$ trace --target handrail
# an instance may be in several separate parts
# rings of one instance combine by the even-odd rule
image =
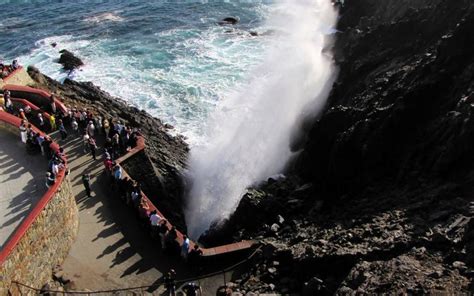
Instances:
[[[256,241],[243,241],[219,246],[211,248],[201,248],[202,252],[203,252],[202,256],[206,257],[224,254],[242,250],[249,249],[256,244]],[[121,166],[123,175],[130,177],[130,176],[123,167],[123,166],[119,164],[141,151],[145,149],[145,141],[144,137],[140,135],[137,140],[137,145],[126,154],[116,160],[116,164]],[[157,211],[158,215],[167,221],[167,225],[169,228],[173,226],[170,222],[161,212],[150,200],[142,190],[141,192],[142,196],[148,205],[150,209]],[[182,233],[178,230],[176,230],[177,234],[177,241],[181,246],[184,240]],[[195,243],[190,240],[190,250],[194,247]]]
[[[35,94],[47,99],[48,101],[52,94],[47,91],[40,89],[26,86],[7,84],[3,86],[3,90],[6,90],[18,92],[25,92]],[[68,111],[67,107],[59,100],[55,98],[54,99],[56,107],[60,109],[61,111],[62,112],[66,114]]]
[[[55,182],[46,192],[25,219],[21,223],[19,227],[18,227],[0,252],[0,264],[1,266],[21,239],[55,194],[63,182],[67,168],[67,159],[64,155],[62,158],[65,168],[59,172]],[[18,128],[21,123],[21,119],[4,111],[0,111],[0,121],[11,125]],[[59,150],[59,146],[55,141],[49,146],[53,151],[58,152]],[[46,134],[32,125],[33,130],[43,136]]]
[[[151,285],[130,287],[126,288],[111,289],[107,290],[90,291],[68,290],[64,291],[52,290],[38,289],[17,281],[11,281],[13,283],[26,288],[32,291],[44,293],[60,293],[65,295],[69,294],[78,295],[86,294],[88,295],[108,293],[113,293],[139,290],[143,292],[143,290],[156,289],[164,284],[163,280],[154,283]],[[250,261],[256,254],[260,252],[262,246],[259,246],[248,256],[242,260],[225,268],[221,270],[193,277],[192,278],[178,279],[174,281],[175,285],[183,284],[184,283],[197,281],[201,279],[212,277],[220,274],[224,275],[224,282],[226,285],[225,277],[225,273],[231,271],[240,266]]]
[[[37,106],[29,101],[25,99],[15,98],[14,98],[9,99],[13,102],[17,102],[22,104],[25,105],[29,106],[32,110],[36,110],[34,111],[40,110],[41,112],[45,117],[45,118],[49,119],[51,115],[47,112],[43,111]]]

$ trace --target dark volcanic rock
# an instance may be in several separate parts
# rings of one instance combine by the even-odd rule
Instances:
[[[64,69],[67,70],[72,70],[84,65],[83,61],[72,53],[69,51],[64,49],[60,51],[61,55],[59,59],[58,63],[62,64]]]
[[[224,18],[217,23],[220,25],[234,25],[236,24],[241,20],[237,17],[226,17]]]
[[[156,198],[157,205],[172,222],[183,231],[186,231],[184,215],[182,211],[183,186],[181,173],[184,169],[188,153],[188,146],[181,137],[175,137],[167,133],[168,128],[158,119],[153,117],[144,111],[129,105],[119,98],[115,98],[89,82],[77,82],[66,79],[63,85],[42,74],[34,67],[29,67],[28,73],[38,83],[40,88],[45,88],[57,94],[63,98],[66,105],[88,108],[105,118],[112,119],[119,119],[129,126],[139,128],[146,140],[146,146],[145,153],[137,155],[137,160],[141,162],[136,167],[129,162],[125,164],[130,167],[132,177],[140,180],[144,192],[151,198]],[[146,177],[141,175],[145,173]]]
[[[324,110],[311,127],[294,166],[285,174],[294,181],[289,190],[286,183],[277,182],[271,187],[268,182],[245,196],[227,225],[221,227],[237,238],[261,238],[266,244],[264,257],[242,278],[241,287],[247,291],[253,287],[246,282],[256,276],[266,284],[284,281],[275,288],[279,292],[330,294],[355,294],[404,293],[413,294],[438,293],[452,294],[473,291],[474,260],[471,254],[474,249],[472,189],[474,182],[474,118],[474,1],[426,0],[405,1],[393,0],[345,1],[338,25],[339,32],[334,47],[335,59],[340,71]],[[262,267],[275,260],[281,263],[277,273],[270,274]],[[279,213],[286,221],[280,225],[276,219]],[[321,279],[317,286],[312,278]]]

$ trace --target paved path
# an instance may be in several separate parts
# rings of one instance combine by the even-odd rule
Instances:
[[[47,190],[45,183],[45,174],[47,167],[47,160],[39,155],[30,155],[26,153],[25,146],[20,140],[19,134],[15,135],[9,131],[0,128],[0,228],[0,248],[1,250],[9,238],[15,230]]]
[[[154,284],[171,268],[176,270],[178,279],[187,278],[193,275],[188,266],[180,262],[179,258],[165,256],[160,251],[157,243],[152,240],[139,225],[132,209],[126,206],[123,202],[112,195],[107,181],[103,173],[103,168],[101,160],[93,161],[90,155],[85,155],[82,146],[82,141],[78,139],[69,139],[64,142],[58,141],[65,149],[67,154],[71,171],[71,180],[79,209],[80,223],[78,237],[61,268],[65,277],[75,282],[74,289],[79,290],[98,290],[144,286]],[[222,274],[199,282],[206,291],[205,295],[215,295],[215,291],[224,281]],[[91,188],[93,193],[91,198],[86,198],[81,178],[84,171],[92,175]],[[147,292],[161,293],[162,289]],[[227,273],[225,278],[230,279],[231,274]],[[221,262],[228,265],[230,262]]]

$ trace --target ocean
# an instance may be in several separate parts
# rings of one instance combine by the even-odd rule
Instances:
[[[91,81],[112,95],[119,97],[174,126],[176,132],[184,135],[191,146],[207,141],[203,132],[209,115],[235,88],[249,81],[248,72],[262,61],[268,30],[264,25],[272,1],[0,1],[0,58],[7,62],[17,58],[22,65],[33,65],[52,78],[62,81],[67,75],[55,61],[59,58],[59,49],[69,49],[86,63],[75,75],[76,81]],[[240,22],[234,26],[218,26],[217,22],[228,15],[240,17]],[[252,36],[249,32],[258,32],[263,36]]]

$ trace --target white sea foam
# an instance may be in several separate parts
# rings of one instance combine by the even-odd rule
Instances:
[[[103,13],[85,18],[84,21],[90,23],[99,23],[107,21],[115,22],[119,22],[123,21],[123,18],[119,15],[117,13],[107,12],[105,13]]]
[[[272,35],[262,64],[252,71],[247,79],[247,83],[234,90],[227,99],[222,101],[208,123],[205,135],[208,143],[192,148],[188,176],[191,183],[187,208],[185,212],[190,235],[196,238],[214,223],[226,218],[234,210],[247,187],[281,171],[292,154],[290,147],[291,138],[303,113],[317,113],[325,103],[335,73],[331,57],[322,53],[325,43],[325,34],[335,23],[337,15],[329,0],[282,0],[275,3],[268,19],[268,27],[274,29],[276,33]]]
[[[153,34],[155,38],[139,43],[134,41],[113,39],[106,35],[95,39],[83,39],[69,35],[47,37],[37,42],[34,49],[28,54],[20,57],[20,63],[27,65],[34,65],[47,75],[60,81],[64,80],[67,74],[57,62],[60,49],[67,49],[79,56],[86,64],[76,72],[75,81],[91,81],[113,95],[124,99],[128,102],[175,126],[174,132],[183,134],[192,146],[207,140],[202,131],[209,113],[214,109],[220,99],[229,96],[231,89],[241,81],[245,72],[261,60],[263,41],[266,37],[253,38],[245,31],[236,30],[232,33],[225,33],[226,29],[213,24],[205,29],[179,27]],[[52,47],[51,43],[57,43],[57,47]],[[141,53],[136,56],[135,51]]]

